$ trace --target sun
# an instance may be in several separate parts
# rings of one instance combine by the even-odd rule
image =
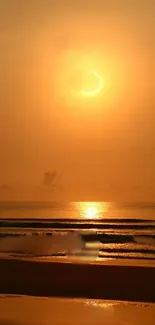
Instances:
[[[96,72],[92,70],[88,70],[87,75],[88,75],[88,79],[87,77],[83,86],[83,90],[81,91],[81,95],[85,97],[95,96],[96,95],[101,92],[101,91],[103,88],[103,80],[101,76]],[[90,85],[94,83],[94,85]]]
[[[107,90],[107,78],[106,67],[101,58],[96,52],[91,52],[87,53],[76,50],[67,50],[59,57],[58,64],[56,67],[54,84],[55,90],[54,92],[57,99],[55,99],[67,107],[78,108],[88,107],[88,104],[90,108],[95,103],[100,104],[105,97]]]
[[[101,91],[103,88],[103,80],[99,73],[98,74],[95,70],[85,69],[80,69],[73,72],[70,81],[70,85],[73,91],[78,95],[84,97],[91,97],[96,95],[101,92]]]

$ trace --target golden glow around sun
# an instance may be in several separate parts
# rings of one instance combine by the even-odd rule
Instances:
[[[103,86],[103,80],[102,78],[96,71],[92,70],[81,69],[73,72],[71,77],[69,81],[69,85],[73,91],[74,92],[80,96],[86,97],[93,96],[97,95],[102,90]]]
[[[85,104],[90,101],[89,98],[93,98],[98,101],[104,93],[105,84],[107,84],[105,73],[105,68],[102,63],[102,60],[98,58],[96,54],[95,55],[83,53],[76,51],[66,51],[60,58],[59,62],[59,66],[57,72],[57,79],[55,83],[56,87],[56,93],[61,102],[62,100],[64,104],[70,104],[76,106],[79,102]]]
[[[80,93],[81,93],[81,95],[86,97],[98,95],[96,94],[100,93],[103,88],[103,82],[102,77],[95,71],[91,70],[87,72],[87,76],[89,77],[85,78],[85,79],[83,83],[83,88]]]
[[[135,96],[141,101],[142,93],[141,87],[136,88],[137,82],[141,82],[142,79],[145,85],[145,82],[143,72],[146,72],[141,68],[141,64],[135,61],[135,53],[139,53],[138,55],[141,57],[140,47],[131,46],[133,39],[125,44],[126,34],[121,35],[118,43],[114,38],[112,44],[109,40],[108,36],[103,44],[97,41],[93,40],[91,36],[89,40],[81,42],[81,38],[74,43],[71,43],[62,50],[56,53],[54,62],[51,55],[51,62],[48,68],[48,76],[49,80],[48,85],[48,89],[45,89],[47,96],[49,93],[49,101],[63,108],[66,112],[70,112],[73,116],[80,117],[81,112],[87,115],[89,111],[95,116],[99,112],[104,112],[109,110],[109,114],[116,111],[120,106],[120,109],[129,105],[126,100],[126,95],[137,105],[134,100]],[[129,45],[127,52],[126,48],[123,44]],[[113,39],[113,33],[108,35]],[[118,35],[122,33],[122,27],[118,34]],[[131,35],[126,35],[129,36],[129,41]]]

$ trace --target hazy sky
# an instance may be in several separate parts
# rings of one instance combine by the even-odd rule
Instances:
[[[53,195],[50,189],[46,189],[43,183],[45,172],[55,170],[63,174],[63,183],[64,189],[62,193],[54,193],[58,197],[63,196],[74,200],[78,199],[121,200],[155,200],[155,67],[154,63],[155,51],[155,0],[140,0],[76,1],[59,0],[55,1],[39,0],[0,0],[0,118],[0,199],[33,199],[53,199]],[[105,84],[102,94],[92,99],[71,96],[67,84],[66,76],[80,64],[81,56],[93,61],[94,66],[103,77]]]

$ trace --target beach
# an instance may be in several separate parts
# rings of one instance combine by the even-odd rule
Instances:
[[[0,284],[0,290],[1,294],[31,295],[36,296],[76,298],[105,299],[128,301],[151,302],[155,303],[155,270],[154,265],[146,265],[139,264],[139,265],[108,262],[101,263],[79,262],[68,261],[67,263],[61,262],[34,260],[28,259],[28,260],[5,258],[0,260],[1,279]]]
[[[134,303],[116,301],[80,299],[75,299],[41,298],[26,296],[12,296],[0,295],[0,325],[52,325],[50,324],[59,325],[70,325],[74,324],[77,325],[81,324],[90,325],[98,324],[115,325],[122,325],[126,324],[139,325],[154,325],[155,321],[155,308],[154,304]]]
[[[154,235],[155,223],[154,216],[155,206],[135,205],[103,212],[106,204],[98,203],[81,203],[82,209],[78,210],[76,204],[62,205],[47,204],[16,203],[8,205],[1,204],[0,232],[0,272],[1,276],[0,287],[0,294],[8,295],[22,295],[44,297],[91,299],[101,299],[105,300],[155,303],[155,240]]]

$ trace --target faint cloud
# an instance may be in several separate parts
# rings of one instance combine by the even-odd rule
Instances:
[[[52,170],[54,171],[48,171],[44,173],[43,184],[46,188],[53,189],[54,187],[56,191],[56,189],[58,190],[62,190],[60,191],[64,190],[62,183],[62,175],[63,177],[62,173],[61,173],[56,170]]]
[[[51,172],[49,171],[48,171],[44,173],[44,177],[43,184],[47,186],[51,186],[54,185],[54,184],[57,179],[58,175],[56,170],[55,170]]]

